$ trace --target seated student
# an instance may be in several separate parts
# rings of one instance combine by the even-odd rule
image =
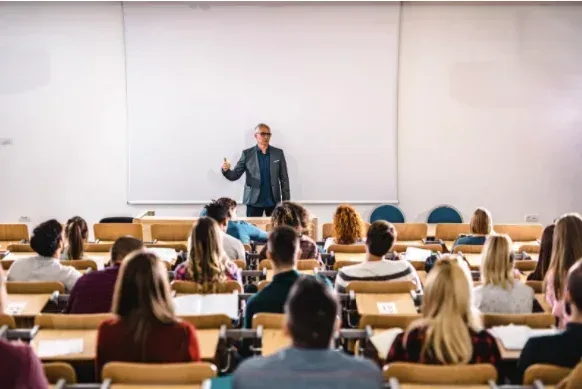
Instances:
[[[489,236],[485,244],[482,256],[481,273],[481,279],[482,285],[477,286],[474,291],[475,303],[476,307],[483,313],[514,314],[532,313],[535,295],[533,289],[521,282],[515,279],[514,266],[512,255],[512,240],[506,235],[493,235]]]
[[[127,255],[136,250],[144,249],[144,245],[142,241],[132,237],[128,236],[119,238],[116,240],[111,249],[111,264],[109,267],[99,271],[93,271],[85,274],[77,281],[70,294],[67,306],[63,313],[78,314],[106,313],[111,311],[114,289],[122,261]]]
[[[99,376],[104,365],[109,362],[127,362],[162,363],[200,361],[200,351],[195,329],[191,324],[179,320],[175,315],[166,268],[153,252],[135,251],[123,260],[115,288],[112,311],[117,317],[102,322],[98,328],[96,359],[96,371]]]
[[[364,242],[365,230],[365,225],[358,211],[352,206],[348,204],[343,204],[338,206],[333,217],[333,221],[334,237],[330,237],[326,239],[324,247],[325,252],[333,244],[351,245],[352,244],[360,244]]]
[[[323,268],[323,264],[319,251],[315,242],[309,236],[305,235],[308,229],[309,219],[309,213],[304,207],[299,204],[288,201],[284,201],[275,208],[271,216],[272,229],[281,226],[288,226],[293,228],[300,236],[300,259],[317,259]],[[259,255],[260,260],[267,258],[267,246],[264,246]]]
[[[63,226],[56,220],[52,219],[37,226],[33,231],[33,235],[30,242],[30,246],[38,255],[33,257],[17,259],[10,268],[8,274],[8,281],[54,281],[61,282],[65,287],[67,291],[70,291],[81,276],[80,272],[70,266],[63,266],[59,260],[64,247],[63,232]]]
[[[201,217],[191,232],[191,246],[189,252],[188,260],[182,263],[176,268],[174,279],[197,282],[208,292],[216,292],[219,285],[229,280],[237,281],[242,284],[241,272],[236,265],[225,254],[222,247],[222,239],[221,232],[216,222],[212,219],[208,217]]]
[[[356,357],[331,349],[334,331],[339,329],[338,315],[341,311],[337,299],[325,284],[312,277],[301,277],[294,285],[285,304],[285,324],[283,330],[292,340],[292,346],[285,348],[271,356],[254,358],[245,361],[236,370],[233,377],[233,387],[237,389],[251,388],[256,389],[277,387],[278,389],[307,388],[332,389],[379,389],[383,387],[382,376],[378,367],[368,360]]]
[[[226,207],[229,211],[230,218],[226,233],[239,240],[244,244],[248,244],[252,241],[259,243],[265,243],[267,240],[267,232],[248,222],[240,220],[235,220],[236,216],[237,204],[235,200],[223,197],[216,200],[216,202]],[[205,214],[200,216],[206,216]]]
[[[0,336],[0,385],[2,388],[29,389],[45,389],[49,387],[41,362],[29,345],[21,342],[10,342]],[[6,289],[4,282],[4,274],[0,268],[0,312],[4,312],[8,304]]]
[[[397,335],[387,356],[387,363],[402,361],[407,362],[430,364],[469,364],[484,363],[497,364],[500,360],[500,354],[494,337],[483,329],[476,311],[473,311],[472,294],[472,281],[468,267],[455,256],[445,256],[436,262],[433,268],[428,274],[424,290],[424,294],[421,311],[423,318],[411,324],[405,332]]]
[[[552,249],[552,244],[555,227],[555,225],[553,224],[546,227],[545,228],[542,235],[539,255],[535,270],[527,276],[527,281],[543,281],[548,270],[550,266],[550,262]]]
[[[207,217],[214,219],[219,225],[223,249],[228,258],[233,260],[235,259],[246,260],[246,256],[244,247],[241,241],[231,236],[226,233],[227,227],[230,217],[228,209],[224,206],[215,201],[212,202],[205,207],[207,213]]]
[[[410,262],[403,260],[387,260],[383,257],[388,253],[396,239],[396,233],[393,226],[388,222],[380,220],[372,223],[367,232],[366,245],[366,256],[365,261],[360,264],[342,267],[337,274],[335,282],[335,288],[340,293],[345,293],[347,284],[351,281],[412,281],[417,286],[417,290],[422,290],[421,284],[416,271]]]
[[[521,384],[524,373],[527,368],[534,364],[548,364],[569,367],[573,367],[580,362],[582,355],[582,259],[576,262],[570,269],[567,276],[567,281],[566,290],[564,295],[565,305],[565,310],[569,315],[569,321],[566,326],[565,330],[555,335],[533,337],[528,340],[520,355],[517,365],[517,383]]]
[[[492,231],[492,220],[490,212],[484,208],[478,207],[473,214],[470,223],[470,227],[471,235],[458,238],[453,244],[453,248],[459,245],[484,245],[487,237]]]
[[[550,262],[550,267],[547,272],[544,282],[545,296],[548,303],[552,308],[552,312],[557,319],[559,328],[564,328],[567,321],[567,317],[564,308],[564,296],[566,280],[566,275],[571,266],[579,259],[582,258],[582,217],[578,214],[573,213],[564,215],[557,220],[555,224],[555,228],[552,254]]]
[[[65,236],[66,238],[65,247],[61,255],[61,259],[66,260],[73,260],[84,259],[84,244],[87,240],[88,236],[88,227],[86,222],[83,218],[76,216],[67,221],[65,228]]]

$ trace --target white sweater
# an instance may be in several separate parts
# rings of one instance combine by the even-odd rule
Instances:
[[[36,256],[34,257],[22,258],[15,261],[9,269],[7,276],[7,281],[53,281],[60,282],[64,285],[66,290],[70,292],[78,279],[83,275],[71,266],[63,266],[59,260],[51,257]]]

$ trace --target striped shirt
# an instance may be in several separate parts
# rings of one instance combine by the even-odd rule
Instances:
[[[345,293],[347,284],[352,281],[413,281],[417,286],[417,290],[421,290],[421,284],[415,269],[408,261],[402,260],[383,260],[377,261],[366,261],[360,264],[344,267],[339,270],[335,282],[335,287],[337,292],[341,293]]]

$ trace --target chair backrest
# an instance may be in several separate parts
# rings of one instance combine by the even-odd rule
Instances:
[[[554,385],[558,383],[563,379],[568,376],[572,369],[553,365],[545,364],[533,364],[527,368],[524,374],[523,381],[523,385],[532,385],[535,380],[540,380],[546,385]]]
[[[372,329],[382,329],[399,328],[405,330],[410,324],[416,320],[420,319],[422,316],[419,314],[415,314],[411,315],[407,314],[399,314],[397,315],[364,315],[360,318],[359,327],[361,329],[363,329],[370,325]]]
[[[257,289],[258,291],[262,291],[266,286],[270,284],[270,281],[265,280],[261,280],[257,285]]]
[[[81,260],[61,260],[60,263],[64,266],[70,266],[80,271],[85,270],[89,268],[92,270],[97,270],[98,268],[97,264],[95,261],[91,260],[85,260],[79,259]]]
[[[283,327],[284,319],[284,314],[264,313],[258,313],[253,316],[252,321],[252,325],[255,330],[258,326],[262,326],[265,328],[280,329]]]
[[[50,384],[56,384],[59,380],[63,379],[69,384],[73,384],[77,382],[77,378],[76,373],[74,369],[70,364],[62,362],[53,362],[49,363],[43,363],[44,373],[47,379]]]
[[[535,244],[525,243],[527,244],[522,244],[518,247],[517,251],[521,253],[521,252],[532,253],[539,253],[540,251],[540,244]]]
[[[405,223],[405,217],[401,209],[394,205],[389,204],[385,204],[377,207],[373,210],[370,216],[370,223],[379,220],[385,220],[392,223]]]
[[[1,314],[0,312],[0,327],[7,325],[10,329],[16,328],[16,324],[14,318],[11,316],[5,314]]]
[[[187,241],[190,235],[192,229],[191,225],[184,223],[168,223],[164,224],[151,224],[151,238],[155,240],[173,242],[179,241],[180,242]]]
[[[6,271],[9,270],[9,269],[14,262],[14,260],[1,260],[0,263],[2,265],[2,269]]]
[[[24,244],[18,243],[20,244],[11,244],[7,246],[7,250],[12,252],[19,253],[29,252],[30,253],[34,253],[34,251],[28,243]]]
[[[35,325],[37,325],[41,328],[50,329],[58,329],[81,330],[98,329],[100,323],[105,320],[113,318],[114,314],[107,313],[105,314],[47,314],[37,315],[35,318]]]
[[[333,244],[329,246],[327,251],[331,253],[331,252],[338,253],[365,253],[366,251],[366,245],[364,244],[342,245],[343,244]]]
[[[125,236],[131,236],[138,239],[143,239],[143,229],[141,224],[125,223],[99,223],[94,225],[94,231],[95,239],[106,241],[115,241],[117,238]]]
[[[6,286],[8,294],[51,294],[56,291],[60,293],[64,293],[65,289],[63,283],[51,281],[43,282],[30,281],[26,282],[19,282],[12,281],[6,282]]]
[[[354,265],[362,263],[363,262],[358,261],[342,260],[338,261],[336,261],[333,268],[335,271],[339,271],[342,267]]]
[[[459,253],[459,252],[467,254],[479,254],[482,252],[484,245],[458,245],[453,249],[453,253]]]
[[[525,284],[534,290],[535,293],[543,293],[543,281],[526,281]]]
[[[551,328],[555,323],[555,317],[550,313],[534,313],[530,314],[483,314],[483,323],[486,329],[496,326],[502,326],[511,324],[518,325],[525,325],[534,328]]]
[[[455,365],[431,365],[397,362],[384,366],[383,373],[385,380],[392,378],[397,378],[400,383],[443,385],[485,385],[491,380],[496,381],[497,377],[497,373],[496,369],[493,365],[489,364]]]
[[[217,375],[217,370],[215,365],[203,362],[154,364],[152,363],[138,363],[110,362],[103,367],[102,374],[103,379],[111,379],[112,383],[117,384],[147,384],[151,385],[155,384],[166,385],[200,385],[204,380],[212,378]]]
[[[302,259],[297,261],[297,268],[299,271],[306,270],[312,270],[319,267],[319,262],[315,259]]]
[[[514,266],[517,270],[526,271],[533,271],[537,265],[537,261],[533,260],[517,260],[514,262]]]
[[[26,224],[6,224],[2,223],[4,224],[0,224],[0,241],[14,241],[29,240],[28,228]]]
[[[84,251],[87,252],[91,253],[100,252],[110,252],[111,249],[113,245],[113,243],[85,243],[84,246]]]
[[[507,234],[514,242],[521,241],[534,241],[540,239],[543,232],[543,224],[496,224],[492,227],[494,231],[499,234]]]
[[[435,224],[440,223],[463,223],[463,218],[460,212],[455,208],[449,205],[442,205],[434,208],[429,212],[427,219],[427,223]]]
[[[460,234],[470,234],[470,225],[467,223],[454,224],[450,223],[444,224],[437,224],[435,231],[435,237],[444,241],[453,241],[457,239]]]
[[[564,389],[578,389],[582,387],[582,361],[573,368],[568,376],[560,383],[562,386],[559,386]]]
[[[397,233],[397,241],[415,241],[424,239],[427,236],[428,226],[426,223],[393,223],[394,226]]]
[[[171,285],[171,289],[177,293],[186,294],[201,294],[205,293],[203,286],[195,282],[187,281],[180,281],[174,280]],[[239,283],[235,281],[227,281],[227,282],[220,284],[218,288],[216,293],[226,294],[235,292],[242,293],[241,287]]]
[[[269,259],[264,259],[260,261],[258,267],[259,270],[267,269],[268,270],[272,270],[273,268],[273,262]]]
[[[237,260],[232,260],[233,263],[236,264],[239,269],[245,270],[246,268],[246,264],[245,260],[239,259],[235,259]]]
[[[382,281],[350,281],[346,287],[346,292],[354,291],[354,293],[374,294],[389,293],[408,293],[409,291],[416,290],[416,285],[410,281],[388,281],[390,282]]]
[[[180,316],[180,319],[193,325],[197,329],[220,329],[224,325],[228,328],[232,328],[232,321],[227,315],[221,314],[214,314],[210,315],[200,315],[184,316]]]

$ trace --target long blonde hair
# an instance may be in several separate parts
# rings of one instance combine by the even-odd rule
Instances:
[[[359,239],[365,236],[365,225],[358,211],[352,206],[348,204],[343,204],[338,206],[333,216],[334,235],[338,244],[354,244]]]
[[[221,284],[227,281],[225,270],[226,255],[223,250],[222,239],[218,225],[212,218],[206,217],[202,217],[198,221],[191,234],[191,247],[187,267],[188,276],[195,282],[201,285],[204,293],[215,293],[219,291]]]
[[[512,242],[508,235],[504,234],[493,234],[488,237],[483,249],[481,269],[481,280],[484,285],[500,285],[503,289],[508,289],[513,286],[514,282],[513,274],[513,261],[511,257],[512,246]]]
[[[176,322],[170,288],[165,267],[154,253],[141,250],[137,250],[130,254],[122,261],[114,292],[112,307],[112,312],[117,315],[127,323],[127,336],[132,337],[135,346],[140,352],[142,361],[147,361],[146,348],[148,335],[152,327],[159,325],[167,325]]]
[[[553,240],[553,246],[549,270],[553,275],[553,284],[555,295],[558,300],[562,298],[566,281],[566,276],[569,269],[578,259],[582,257],[582,217],[577,213],[570,213],[562,216],[556,221]]]
[[[479,332],[482,328],[480,319],[472,307],[473,288],[469,269],[457,256],[447,255],[437,261],[435,265],[428,275],[424,292],[424,296],[421,310],[423,318],[411,324],[407,331],[406,337],[415,328],[426,327],[426,334],[421,353],[421,360],[436,360],[443,364],[465,364],[471,360],[473,353],[473,347],[469,328]]]

